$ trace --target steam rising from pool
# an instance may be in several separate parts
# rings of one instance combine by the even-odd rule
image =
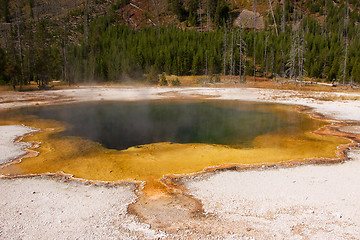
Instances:
[[[230,145],[236,147],[251,147],[253,139],[260,135],[291,125],[278,117],[275,113],[262,110],[255,104],[236,102],[224,105],[208,102],[175,102],[171,103],[157,102],[107,102],[103,103],[90,103],[48,107],[27,110],[27,114],[32,114],[44,119],[52,119],[70,124],[68,128],[62,135],[83,137],[102,144],[107,148],[121,150],[140,145],[163,142],[184,143],[200,143]]]

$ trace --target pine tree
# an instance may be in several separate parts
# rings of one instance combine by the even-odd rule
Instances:
[[[6,72],[7,68],[7,62],[6,55],[2,48],[0,48],[0,85],[9,83],[8,82],[8,77]]]
[[[147,75],[147,82],[150,84],[156,84],[160,81],[159,80],[158,74],[155,68],[155,66],[151,66],[150,69],[149,73]]]
[[[200,5],[200,1],[198,0],[190,0],[189,7],[189,19],[190,23],[192,26],[196,26],[198,21],[198,9]]]
[[[360,65],[358,60],[357,59],[353,67],[351,74],[352,78],[355,82],[360,83]]]
[[[179,21],[185,21],[187,13],[186,12],[184,5],[183,0],[173,0],[172,3],[173,7],[173,11],[177,16]]]
[[[9,22],[10,21],[9,10],[9,0],[0,0],[0,20],[2,17],[5,22]]]
[[[168,86],[168,81],[167,81],[165,73],[162,73],[159,80],[159,85],[162,86]]]

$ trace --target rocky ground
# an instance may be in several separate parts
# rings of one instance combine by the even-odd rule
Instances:
[[[289,168],[281,167],[242,171],[223,171],[179,179],[185,189],[173,191],[166,195],[144,196],[135,183],[104,183],[90,184],[80,181],[73,181],[67,177],[54,175],[27,177],[9,179],[3,176],[0,180],[0,239],[7,239],[162,239],[356,239],[360,238],[360,211],[359,207],[360,195],[358,188],[360,181],[360,152],[356,147],[348,150],[348,160],[341,164],[317,165],[306,165]],[[200,97],[295,104],[313,108],[315,112],[330,118],[348,123],[341,131],[360,134],[360,94],[355,92],[350,93],[338,92],[309,92],[248,88],[173,88],[123,87],[85,87],[74,89],[21,93],[3,92],[0,96],[0,110],[31,105],[86,101],[159,99],[166,98],[196,98]],[[23,125],[0,126],[1,164],[25,153],[21,150],[28,144],[14,142],[19,136],[33,131]]]

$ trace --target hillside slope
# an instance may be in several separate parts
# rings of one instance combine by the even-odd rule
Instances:
[[[160,73],[180,75],[208,75],[206,79],[219,78],[219,74],[260,76],[271,78],[279,76],[302,80],[304,76],[331,81],[353,82],[360,81],[360,54],[359,3],[355,0],[348,0],[349,5],[343,0],[322,0],[316,1],[308,0],[286,1],[284,6],[280,0],[257,0],[255,5],[251,0],[101,0],[30,0],[26,1],[12,0],[0,0],[0,60],[3,64],[0,70],[0,82],[4,84],[22,85],[35,81],[41,86],[45,86],[51,79],[60,79],[68,82],[97,81],[121,81],[125,75],[144,80],[143,73],[154,78]],[[254,10],[256,10],[256,24],[254,25]],[[244,44],[240,50],[239,37]],[[252,31],[255,25],[258,31]],[[347,8],[350,15],[347,19]]]

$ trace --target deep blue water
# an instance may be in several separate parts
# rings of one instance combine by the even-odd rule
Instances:
[[[155,101],[151,102],[107,102],[83,103],[53,106],[46,106],[22,109],[24,113],[34,115],[40,118],[58,120],[66,123],[69,127],[60,135],[78,136],[98,142],[108,148],[121,150],[134,146],[162,142],[185,143],[202,143],[227,145],[235,147],[250,147],[254,138],[258,136],[290,125],[272,112],[260,110],[256,104],[237,102],[222,104],[218,102],[164,102]]]

